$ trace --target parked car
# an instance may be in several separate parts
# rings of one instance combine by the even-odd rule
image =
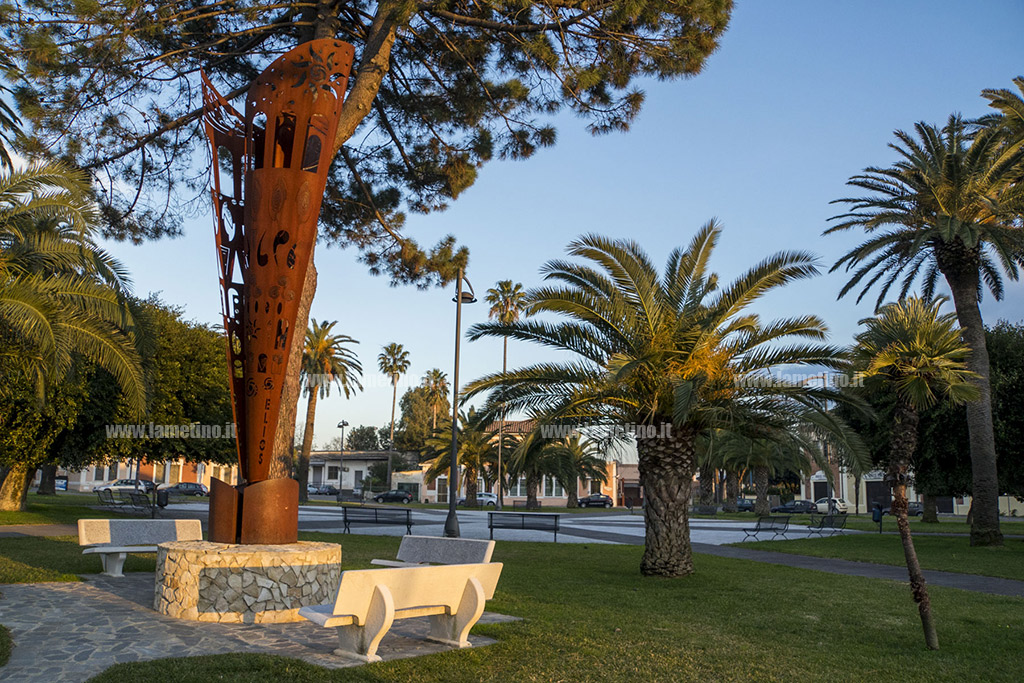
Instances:
[[[209,490],[204,484],[191,482],[181,482],[170,486],[160,487],[160,491],[166,491],[171,494],[175,494],[185,496],[209,496]]]
[[[130,491],[141,490],[148,493],[156,489],[156,485],[151,481],[147,480],[124,479],[114,481],[105,483],[95,487],[95,491],[109,490],[113,492],[122,491]]]
[[[771,513],[798,514],[807,514],[817,511],[817,506],[813,501],[805,500],[793,500],[782,505],[771,508]]]
[[[312,495],[318,493],[318,487],[312,484],[307,484],[307,495]]]
[[[833,510],[841,514],[847,514],[850,505],[843,499],[839,498],[831,498]],[[821,514],[827,514],[831,512],[828,498],[821,498],[815,502],[817,509],[816,511]]]
[[[595,493],[577,500],[580,507],[601,507],[610,508],[613,506],[613,502],[612,498],[604,494],[599,493]]]
[[[336,496],[341,492],[335,485],[326,484],[318,487],[314,492],[319,495],[325,495]]]
[[[391,490],[386,492],[381,493],[374,496],[374,501],[379,503],[386,502],[398,502],[408,504],[412,502],[414,498],[413,494],[408,491],[400,490]]]
[[[477,492],[476,497],[478,505],[496,506],[497,502],[497,495],[489,492]],[[465,505],[466,501],[466,497],[462,496],[457,501],[457,506]]]
[[[751,499],[740,498],[737,502],[737,510],[740,512],[753,512],[755,503],[755,500]]]
[[[908,502],[908,516],[923,516],[923,503],[919,502]],[[885,506],[882,510],[883,515],[891,515],[891,504]]]

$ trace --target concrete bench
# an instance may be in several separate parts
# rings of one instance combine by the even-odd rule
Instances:
[[[550,531],[554,532],[554,541],[557,542],[557,534],[559,530],[559,514],[549,513],[488,512],[488,527],[490,531],[490,538],[493,539],[493,529],[509,529]]]
[[[461,648],[470,647],[468,636],[470,630],[483,613],[485,601],[492,598],[503,566],[499,563],[484,563],[343,571],[334,604],[299,608],[299,615],[321,626],[337,628],[339,644],[336,654],[369,662],[381,661],[376,653],[381,640],[396,619],[430,616],[430,630],[428,639]]]
[[[406,509],[367,507],[369,506],[349,507],[342,507],[343,513],[343,519],[344,533],[350,533],[350,525],[355,524],[384,525],[404,525],[407,529],[407,534],[411,534],[411,528],[413,524],[411,510]]]
[[[782,535],[785,539],[785,533],[788,528],[790,516],[769,516],[767,517],[759,517],[754,528],[748,528],[742,529],[745,533],[744,541],[751,536],[757,539],[757,535],[762,532],[773,532],[773,541],[778,535]]]
[[[171,541],[202,540],[201,522],[197,520],[124,520],[80,519],[78,523],[79,546],[92,546],[83,550],[83,554],[100,554],[104,575],[121,577],[124,563],[128,553],[157,553],[157,544]]]
[[[429,564],[476,564],[490,562],[495,543],[493,540],[478,540],[472,539],[405,535],[402,539],[396,560],[373,559],[371,564],[393,567],[402,567]]]

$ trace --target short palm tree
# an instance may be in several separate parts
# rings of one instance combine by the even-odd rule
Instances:
[[[300,501],[307,501],[307,492],[309,460],[313,439],[316,409],[318,398],[329,396],[331,385],[336,383],[347,399],[362,388],[361,381],[362,367],[354,351],[345,346],[360,343],[347,335],[332,333],[337,321],[318,323],[314,317],[306,334],[301,370],[302,382],[308,397],[305,427],[298,465],[298,472]]]
[[[386,485],[390,490],[393,462],[395,419],[395,414],[397,399],[397,387],[400,377],[407,372],[410,366],[409,355],[402,345],[397,343],[388,343],[378,356],[378,367],[381,373],[389,377],[393,387],[393,397],[389,435]]]
[[[725,431],[717,433],[714,438],[716,454],[726,471],[748,470],[752,472],[756,496],[754,513],[761,516],[770,514],[768,491],[771,477],[790,472],[798,474],[809,472],[814,461],[831,481],[831,471],[826,460],[811,434],[796,424],[790,432],[773,439],[763,439]]]
[[[636,440],[645,499],[646,544],[640,568],[644,574],[678,576],[693,572],[688,520],[691,485],[697,466],[696,439],[720,427],[757,423],[767,437],[789,428],[795,415],[815,417],[841,438],[850,438],[824,408],[834,392],[767,377],[772,368],[808,364],[839,368],[845,364],[842,350],[819,342],[827,335],[824,323],[815,316],[799,316],[765,323],[747,309],[763,295],[786,284],[818,273],[810,254],[787,251],[765,259],[724,289],[707,266],[721,230],[713,221],[700,229],[686,249],[674,249],[661,276],[637,243],[591,235],[575,240],[568,251],[593,265],[556,260],[543,267],[547,279],[561,283],[529,292],[529,310],[563,317],[557,322],[481,323],[470,329],[470,338],[506,336],[574,353],[576,360],[544,363],[483,377],[469,386],[468,395],[489,391],[486,409],[494,415],[507,410],[541,411],[550,421],[646,425],[653,429]]]
[[[578,433],[553,442],[548,448],[549,464],[552,474],[567,493],[567,508],[578,508],[578,487],[581,479],[605,483],[607,479],[607,463],[600,457],[598,444],[590,440],[583,440]]]
[[[857,336],[854,350],[855,366],[863,372],[867,388],[895,393],[897,400],[889,450],[887,479],[891,482],[893,496],[892,511],[896,518],[903,544],[913,595],[918,604],[927,646],[937,650],[938,642],[925,581],[916,554],[908,523],[906,489],[910,475],[909,469],[917,447],[919,412],[941,400],[958,404],[977,399],[976,375],[966,368],[970,351],[955,324],[956,314],[942,314],[939,310],[945,299],[941,297],[929,303],[916,297],[882,307],[876,317],[860,321],[867,328]]]
[[[502,324],[512,324],[518,321],[525,311],[526,305],[526,295],[521,283],[514,283],[510,279],[497,282],[496,287],[488,289],[485,299],[491,306],[488,317],[497,321]],[[498,467],[497,478],[499,483],[498,498],[496,508],[500,510],[503,504],[503,496],[504,492],[502,470],[503,431],[505,414],[498,415]],[[506,336],[503,340],[503,359],[502,372],[507,372],[508,346],[508,339]]]
[[[870,237],[837,261],[831,270],[843,268],[854,273],[838,296],[860,287],[859,301],[876,283],[880,283],[878,306],[887,298],[891,287],[899,281],[900,298],[905,297],[919,279],[926,299],[933,296],[940,274],[949,286],[964,340],[971,350],[967,366],[976,374],[979,399],[967,405],[972,467],[973,515],[971,545],[1001,545],[998,512],[998,485],[991,405],[989,360],[979,303],[983,284],[998,301],[1003,296],[1003,276],[1018,280],[1018,269],[1024,262],[1024,233],[1020,226],[1024,211],[1024,146],[1005,144],[1005,132],[998,126],[980,127],[955,115],[941,129],[923,122],[915,125],[916,136],[899,130],[896,143],[889,145],[901,158],[888,168],[870,167],[847,183],[868,193],[863,196],[835,200],[850,206],[850,212],[834,217],[837,222],[826,234],[862,228]]]
[[[506,475],[509,481],[517,481],[521,478],[525,478],[526,490],[526,508],[538,508],[538,495],[544,476],[555,472],[551,457],[551,449],[556,440],[544,437],[539,428],[523,435],[512,435],[509,439],[511,451],[506,468]]]
[[[427,391],[427,398],[430,404],[432,412],[432,433],[437,432],[437,412],[440,405],[442,405],[450,389],[446,373],[437,368],[434,368],[426,373],[422,380],[422,385]]]
[[[478,479],[485,474],[487,469],[493,467],[493,459],[496,449],[492,433],[487,430],[488,423],[482,414],[472,408],[467,412],[460,412],[457,439],[457,465],[463,472],[467,506],[477,506]],[[425,443],[425,455],[433,458],[432,463],[426,474],[427,480],[432,481],[444,473],[457,477],[457,473],[450,471],[451,453],[450,418],[446,430],[443,424],[441,432],[435,432]]]

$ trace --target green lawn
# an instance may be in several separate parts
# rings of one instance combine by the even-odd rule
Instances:
[[[83,555],[76,536],[59,536],[55,537],[21,537],[0,539],[0,583],[27,583],[49,581],[79,581],[77,574],[101,573],[102,569],[98,555]],[[155,554],[129,554],[123,571],[155,571]]]
[[[485,681],[617,681],[744,680],[772,681],[813,680],[1019,680],[1021,640],[1024,636],[1024,600],[932,588],[942,651],[926,652],[915,607],[905,585],[700,555],[696,556],[697,575],[677,580],[642,578],[637,572],[641,548],[628,546],[498,542],[494,560],[506,563],[495,599],[487,604],[490,610],[524,617],[522,622],[478,627],[474,631],[500,640],[495,646],[331,672],[297,661],[271,656],[230,655],[118,665],[92,680],[102,682],[149,680],[200,681]],[[303,534],[307,537],[342,542],[344,568],[363,567],[371,557],[393,557],[399,538]]]
[[[98,499],[95,494],[59,493],[55,496],[41,496],[35,493],[28,493],[27,511],[0,511],[0,525],[43,524],[75,524],[79,518],[100,518],[123,517],[117,513],[107,510],[88,507],[98,505]]]
[[[924,534],[913,538],[920,563],[924,569],[979,574],[1020,580],[1024,580],[1024,540],[1008,540],[1001,548],[971,547],[966,537],[947,537]],[[733,545],[739,547],[901,566],[906,565],[901,541],[899,535],[879,534],[858,534],[820,539],[809,539],[748,542]]]

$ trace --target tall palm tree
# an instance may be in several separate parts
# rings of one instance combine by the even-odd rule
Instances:
[[[862,228],[870,237],[837,261],[832,268],[854,272],[838,296],[861,286],[858,302],[877,283],[881,283],[877,305],[885,301],[892,286],[900,280],[900,298],[904,298],[920,278],[925,298],[933,296],[940,274],[950,289],[964,340],[971,350],[967,366],[975,373],[979,398],[967,405],[972,471],[973,514],[971,545],[1002,545],[998,513],[998,484],[992,415],[989,360],[979,303],[983,284],[997,300],[1003,297],[1003,275],[1014,281],[1024,260],[1024,232],[1020,227],[1024,206],[1021,180],[1024,175],[1024,146],[1005,144],[1004,131],[998,127],[980,127],[953,114],[942,129],[921,122],[915,125],[916,136],[899,130],[891,147],[901,158],[888,168],[870,167],[847,183],[869,193],[864,196],[835,200],[850,206],[850,212],[834,217],[838,222],[826,234]]]
[[[426,373],[422,380],[422,386],[427,389],[427,398],[430,403],[432,412],[432,433],[437,432],[437,411],[443,400],[446,398],[449,391],[449,385],[446,373],[436,367]]]
[[[33,382],[40,400],[45,402],[49,387],[61,381],[81,355],[111,373],[119,385],[129,408],[139,415],[145,410],[145,383],[138,346],[144,337],[136,322],[129,296],[129,281],[124,267],[95,244],[92,237],[96,214],[88,199],[87,177],[62,164],[52,163],[0,174],[0,335],[5,341],[0,360],[4,374],[27,376]],[[0,509],[23,509],[28,480],[38,463],[20,462],[11,470],[0,493]],[[2,382],[0,392],[9,384]]]
[[[941,400],[957,404],[976,399],[979,392],[974,373],[966,368],[970,351],[955,324],[956,315],[939,313],[945,298],[941,297],[930,303],[918,298],[912,298],[882,307],[876,317],[860,321],[867,328],[857,336],[854,350],[856,367],[863,372],[868,390],[874,384],[882,390],[895,393],[897,401],[889,448],[887,479],[891,482],[893,497],[891,509],[896,518],[905,554],[913,596],[918,605],[928,649],[938,649],[938,641],[925,580],[917,558],[908,522],[906,489],[910,474],[910,466],[917,447],[919,412]]]
[[[1012,80],[1019,90],[1019,94],[1009,89],[986,89],[982,91],[982,96],[989,101],[991,107],[997,110],[997,114],[984,118],[986,125],[995,128],[1001,128],[1008,135],[1008,142],[1012,144],[1024,142],[1024,76],[1018,76]]]
[[[720,427],[756,422],[767,438],[790,427],[794,414],[832,428],[837,438],[851,438],[824,408],[834,392],[765,376],[774,368],[811,363],[835,368],[844,367],[842,350],[822,343],[827,329],[817,316],[800,316],[764,323],[747,309],[763,295],[788,283],[818,273],[810,254],[788,251],[769,257],[722,290],[707,264],[721,231],[713,221],[700,228],[687,249],[672,250],[662,276],[635,242],[589,235],[570,243],[569,254],[588,260],[593,266],[557,260],[544,266],[545,278],[560,283],[530,291],[529,310],[562,316],[559,322],[524,321],[508,324],[489,322],[472,326],[470,338],[507,336],[575,353],[575,360],[544,363],[481,378],[468,387],[468,396],[490,390],[486,407],[493,415],[509,409],[542,411],[549,420],[644,425],[644,434],[636,439],[645,501],[646,543],[640,569],[643,574],[677,576],[693,573],[688,521],[688,501],[697,463],[695,449],[698,438]]]
[[[487,430],[488,422],[482,414],[471,408],[468,412],[460,412],[457,439],[458,448],[457,457],[457,466],[462,469],[466,494],[466,505],[477,506],[477,481],[493,464],[495,449],[493,434]],[[434,459],[426,474],[427,480],[432,481],[439,476],[450,472],[451,446],[449,418],[447,430],[443,424],[441,432],[436,432],[426,441],[424,454]]]
[[[548,451],[552,474],[567,493],[567,508],[578,508],[578,491],[580,479],[594,480],[604,483],[608,480],[606,462],[598,455],[599,451],[598,444],[590,440],[583,441],[578,433],[550,444]]]
[[[393,387],[393,397],[389,438],[386,484],[389,490],[391,486],[393,459],[394,443],[395,413],[397,398],[397,385],[401,376],[407,372],[410,366],[409,355],[402,345],[397,343],[389,343],[378,356],[378,367],[381,373],[389,377]]]
[[[298,466],[299,493],[300,501],[306,501],[308,497],[307,489],[310,451],[312,447],[316,409],[318,398],[329,396],[331,384],[337,384],[347,398],[363,388],[361,384],[362,367],[354,351],[345,346],[360,343],[354,339],[344,334],[332,334],[337,321],[318,323],[314,317],[306,333],[301,369],[301,377],[308,397],[306,420]]]
[[[514,283],[510,280],[502,280],[497,283],[496,287],[488,289],[485,299],[491,306],[488,317],[506,325],[516,323],[525,311],[526,305],[526,296],[521,283]],[[498,468],[497,479],[499,488],[496,509],[501,510],[503,503],[504,481],[502,473],[503,430],[505,414],[501,413],[498,417]],[[503,359],[502,372],[507,372],[507,359],[508,339],[506,335],[503,339]]]

